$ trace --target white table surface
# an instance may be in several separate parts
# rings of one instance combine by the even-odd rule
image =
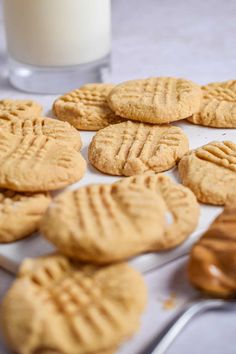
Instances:
[[[113,69],[111,81],[117,82],[131,78],[166,75],[181,76],[189,78],[201,83],[235,78],[236,60],[236,47],[235,43],[236,23],[236,2],[232,0],[223,1],[215,0],[184,1],[168,0],[113,0],[113,55],[112,59]],[[120,350],[118,354],[138,354],[145,353],[145,347],[174,313],[175,309],[193,296],[194,292],[188,284],[186,277],[186,260],[182,259],[160,269],[145,276],[149,291],[149,301],[147,310],[144,315],[140,332],[127,344]],[[208,313],[197,319],[186,329],[169,350],[167,354],[232,354],[236,352],[235,345],[235,313],[221,313]],[[0,9],[0,97],[26,97],[26,95],[15,90],[10,86],[7,80],[7,72],[4,37],[3,35]],[[0,300],[13,279],[10,275],[0,270]],[[177,307],[168,311],[163,309],[163,301],[170,296],[170,292],[175,292],[177,296]],[[49,99],[53,100],[54,96],[31,95],[31,98],[36,99],[42,102]],[[0,354],[5,354],[9,353],[0,339]]]

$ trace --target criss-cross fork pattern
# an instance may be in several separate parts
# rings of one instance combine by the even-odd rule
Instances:
[[[42,109],[41,106],[36,103],[32,101],[26,100],[16,100],[6,99],[4,100],[0,100],[0,117],[3,117],[7,115],[14,117],[19,118],[26,116],[30,114],[35,114],[36,112],[40,115]]]
[[[230,102],[223,100],[219,100],[215,98],[204,100],[201,109],[201,111],[193,115],[189,120],[197,124],[201,124],[209,126],[228,127],[232,127],[236,126],[236,102]]]
[[[198,158],[225,168],[234,172],[236,172],[236,146],[233,142],[227,141],[223,141],[225,142],[213,142],[204,146],[203,147],[196,150],[195,153]]]
[[[196,124],[203,124],[201,125],[223,128],[236,128],[236,81],[234,80],[225,82],[217,83],[213,83],[202,87],[203,95],[203,99],[200,111],[192,116],[188,120]]]
[[[170,160],[170,167],[172,167],[181,156],[177,156],[181,153],[181,148],[184,135],[178,127],[165,126],[161,127],[127,121],[121,124],[116,125],[99,132],[95,138],[96,142],[96,150],[102,151],[103,156],[106,156],[107,146],[109,146],[109,153],[110,159],[118,160],[120,161],[119,168],[121,174],[125,173],[126,167],[133,160],[140,159],[140,167],[145,171],[152,171],[150,164],[153,158],[157,158],[159,161],[159,171],[164,170],[163,166],[169,158]],[[183,155],[186,151],[183,148]],[[167,154],[165,149],[169,150]]]
[[[129,83],[125,86],[121,91],[119,96],[122,101],[130,100],[132,101],[138,99],[142,100],[145,99],[146,104],[155,105],[159,105],[172,106],[176,104],[181,101],[182,95],[186,94],[191,92],[192,88],[190,84],[184,80],[170,78],[151,78],[146,80],[142,80]]]
[[[59,139],[67,138],[69,141],[69,134],[75,135],[76,131],[70,126],[66,122],[62,122],[48,118],[43,118],[37,117],[39,118],[20,120],[10,120],[8,125],[4,120],[2,124],[0,118],[0,128],[13,134],[18,135],[43,135],[54,138]]]
[[[232,80],[230,81],[226,81],[226,82],[210,84],[202,87],[204,95],[203,99],[215,99],[219,101],[223,101],[235,103],[236,105],[236,80]]]
[[[95,88],[85,89],[87,88],[78,89],[61,97],[60,98],[61,101],[71,103],[81,103],[85,105],[102,107],[102,106],[107,105],[107,96],[111,90],[111,87],[107,85],[102,87],[96,86]]]
[[[3,168],[4,164],[7,164],[10,157],[12,163],[13,159],[14,160],[21,163],[27,160],[30,160],[35,162],[40,162],[45,159],[49,149],[54,143],[54,141],[44,136],[36,136],[28,135],[24,137],[16,137],[16,139],[13,135],[11,139],[9,136],[5,136],[0,142],[0,157],[1,167]]]
[[[108,340],[110,336],[114,333],[123,329],[126,318],[126,302],[125,297],[127,292],[123,284],[118,281],[123,279],[119,274],[119,269],[117,269],[117,273],[113,272],[113,280],[109,276],[109,269],[108,272],[108,277],[103,277],[103,281],[99,277],[100,269],[92,266],[80,266],[80,269],[59,257],[50,260],[50,262],[43,264],[33,271],[33,274],[27,276],[33,287],[34,292],[44,308],[47,308],[47,316],[50,316],[50,312],[61,314],[64,316],[65,322],[77,336],[77,340],[82,344],[89,344],[92,338],[102,336]],[[117,288],[115,294],[109,291],[109,282],[115,282]]]
[[[107,239],[110,243],[118,244],[123,237],[125,239],[127,233],[127,229],[130,230],[129,237],[136,238],[138,243],[143,232],[137,221],[137,215],[142,219],[143,209],[139,202],[141,191],[138,189],[130,189],[128,195],[127,195],[126,191],[116,192],[116,187],[108,185],[92,185],[74,192],[71,195],[71,199],[70,204],[72,204],[76,218],[73,218],[75,224],[74,227],[81,231],[81,236],[93,239],[95,243],[99,243],[99,239]],[[146,201],[149,206],[149,219],[153,218],[154,221],[156,217],[155,199],[150,198]],[[133,220],[131,215],[136,215],[136,218]]]

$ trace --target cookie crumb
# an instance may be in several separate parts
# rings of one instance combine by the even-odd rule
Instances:
[[[163,309],[167,310],[171,310],[175,308],[177,304],[176,303],[176,293],[171,293],[169,297],[170,298],[165,299],[163,303]]]

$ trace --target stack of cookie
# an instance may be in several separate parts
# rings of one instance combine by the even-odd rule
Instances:
[[[51,200],[50,196],[47,192],[64,187],[80,179],[84,175],[86,163],[79,152],[82,145],[81,139],[78,131],[66,122],[61,122],[48,118],[41,117],[42,107],[35,102],[24,100],[25,101],[3,100],[0,103],[0,186],[1,190],[0,197],[0,243],[15,241],[29,235],[38,229],[40,220]]]

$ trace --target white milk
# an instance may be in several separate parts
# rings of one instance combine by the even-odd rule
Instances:
[[[110,50],[110,0],[4,0],[5,23],[8,47],[8,51],[11,57],[16,60],[23,63],[39,66],[66,66],[82,64],[97,60],[107,55]]]

